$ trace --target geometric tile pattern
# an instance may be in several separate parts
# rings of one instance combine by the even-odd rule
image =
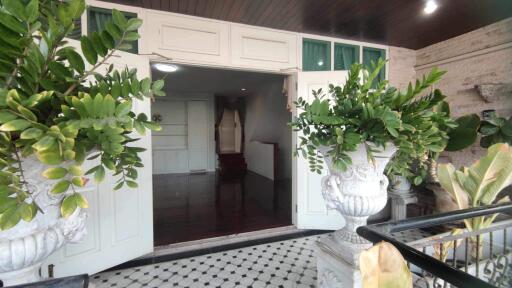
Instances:
[[[390,233],[392,237],[393,238],[404,243],[408,243],[419,240],[423,239],[428,238],[437,234],[439,233],[437,233],[423,229],[408,229],[410,230],[406,230],[398,232]]]
[[[316,287],[316,260],[314,256],[315,242],[329,234],[322,234],[243,248],[166,262],[126,269],[101,273],[92,276],[90,280],[99,288],[136,288],[199,287],[220,287],[224,288],[241,287],[251,287],[255,288],[266,287]]]

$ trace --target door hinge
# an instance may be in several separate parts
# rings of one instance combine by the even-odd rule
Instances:
[[[295,207],[295,211],[297,214],[298,210],[298,206],[296,203]]]
[[[48,264],[48,277],[50,278],[54,278],[54,266],[55,266],[54,264],[50,264],[49,266]]]

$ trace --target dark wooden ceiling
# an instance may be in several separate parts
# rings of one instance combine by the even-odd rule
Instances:
[[[418,49],[465,33],[512,16],[512,0],[437,0],[439,7],[433,14],[427,15],[423,14],[423,8],[426,0],[109,0],[105,1],[147,8],[253,25],[298,32],[332,36],[409,48]]]

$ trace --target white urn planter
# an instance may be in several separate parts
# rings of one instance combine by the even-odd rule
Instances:
[[[341,171],[333,167],[330,156],[325,157],[325,161],[328,167],[329,173],[322,180],[322,192],[328,208],[337,210],[345,219],[346,225],[341,229],[334,233],[335,239],[340,245],[348,243],[355,244],[368,244],[368,241],[357,235],[356,230],[359,226],[365,225],[368,217],[377,213],[384,208],[387,202],[387,188],[389,183],[388,179],[384,174],[384,169],[397,149],[393,144],[388,144],[386,148],[382,151],[374,154],[375,163],[369,163],[365,144],[360,144],[357,151],[347,153],[351,158],[353,163],[348,167],[347,171]],[[327,155],[325,147],[324,150],[320,151],[323,155]],[[374,147],[374,149],[383,149]]]
[[[28,283],[40,280],[41,276],[39,271],[42,263],[47,257],[65,244],[80,241],[86,232],[85,228],[86,216],[85,211],[79,208],[68,218],[62,218],[60,212],[60,203],[65,194],[53,195],[50,191],[55,181],[44,178],[41,173],[49,167],[41,163],[33,156],[22,160],[23,168],[28,187],[31,191],[36,202],[43,211],[38,213],[36,217],[30,222],[21,221],[14,227],[5,231],[0,231],[0,278],[4,286],[8,286]],[[91,185],[87,185],[80,189],[76,192],[85,192],[92,189]]]
[[[389,182],[383,172],[385,167],[397,149],[394,145],[388,144],[384,150],[374,154],[375,163],[369,163],[365,144],[360,144],[357,151],[348,153],[353,162],[346,171],[341,171],[333,167],[330,157],[326,156],[325,161],[328,168],[328,175],[322,179],[322,192],[328,208],[334,209],[344,217],[346,224],[343,228],[326,237],[318,242],[317,257],[318,287],[360,287],[361,279],[358,267],[358,259],[361,251],[370,247],[371,243],[356,234],[356,229],[360,226],[366,225],[368,217],[377,213],[384,208],[387,202],[387,190]],[[326,147],[318,150],[324,155],[330,149]]]
[[[394,191],[394,192],[406,194],[410,193],[412,184],[411,183],[407,178],[401,175],[394,175],[390,178],[394,178],[390,180],[390,190]]]

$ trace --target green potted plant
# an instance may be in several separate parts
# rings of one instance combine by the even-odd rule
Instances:
[[[460,151],[472,146],[480,135],[480,147],[487,148],[497,143],[507,143],[512,145],[512,117],[508,119],[499,116],[495,113],[491,113],[486,119],[481,120],[479,116],[475,114],[464,115],[456,119],[458,125],[456,128],[447,130],[449,139],[445,150],[449,152]],[[436,160],[440,154],[433,155],[429,164],[430,168],[430,178],[432,183],[429,184],[429,188],[434,191],[436,198],[436,211],[441,212],[446,212],[461,209],[438,183],[437,166]]]
[[[488,148],[487,155],[483,157],[468,167],[463,167],[457,171],[452,164],[438,164],[438,175],[441,186],[452,198],[458,209],[463,209],[493,204],[501,191],[512,184],[512,149],[507,143],[497,143]],[[491,225],[497,215],[490,216],[485,216],[468,219],[464,221],[466,228],[470,231],[483,229]],[[471,255],[476,255],[481,252],[473,250]],[[473,245],[474,249],[479,245]],[[476,240],[472,238],[472,243]]]
[[[439,149],[425,150],[423,154],[415,156],[417,158],[412,160],[409,165],[405,166],[401,165],[388,165],[386,168],[385,173],[390,179],[391,190],[397,193],[409,192],[412,184],[417,186],[424,182],[429,177],[430,165],[434,159],[437,159],[442,151],[450,144],[449,132],[460,127],[460,124],[457,120],[455,124],[450,115],[450,109],[449,104],[445,101],[441,101],[431,108],[431,121],[435,122],[438,129],[444,132],[443,135],[448,134],[448,140],[444,143],[445,148],[440,151]],[[397,156],[396,162],[404,161],[399,159],[400,155]],[[405,157],[410,158],[406,154]]]
[[[489,115],[487,119],[482,120],[479,127],[479,132],[481,136],[480,143],[481,147],[487,148],[494,144],[499,143],[507,143],[512,146],[512,116],[507,119],[499,116],[494,112]]]
[[[406,92],[400,92],[393,87],[388,87],[387,81],[382,81],[372,88],[372,84],[385,64],[383,59],[366,70],[359,64],[353,64],[343,87],[330,85],[329,91],[313,91],[313,98],[310,103],[303,98],[297,98],[298,115],[290,125],[299,133],[299,140],[296,152],[308,160],[311,171],[321,173],[323,161],[327,164],[329,174],[322,179],[322,192],[328,206],[344,216],[347,223],[343,229],[334,234],[338,242],[363,243],[364,241],[354,232],[357,227],[365,224],[367,218],[381,210],[386,205],[388,180],[383,172],[388,162],[393,171],[405,171],[413,161],[426,161],[425,155],[430,152],[442,152],[448,139],[446,132],[439,125],[455,127],[456,123],[442,113],[431,110],[446,97],[438,90],[428,90],[445,73],[434,69],[414,85],[410,84]],[[427,93],[419,98],[423,92]]]
[[[137,133],[144,134],[146,129],[158,129],[158,125],[151,122],[145,114],[136,114],[131,111],[133,102],[149,98],[153,95],[162,95],[163,81],[151,82],[150,78],[138,79],[136,70],[128,69],[117,71],[111,66],[104,74],[105,64],[116,50],[126,48],[139,37],[137,31],[143,22],[139,19],[127,20],[121,12],[113,10],[113,20],[104,24],[107,30],[80,37],[81,52],[70,46],[66,38],[74,29],[74,20],[79,19],[85,8],[84,0],[54,1],[20,0],[2,0],[0,6],[0,125],[0,244],[0,279],[6,285],[29,282],[39,279],[38,269],[44,259],[67,242],[78,240],[83,233],[87,201],[81,192],[90,189],[85,175],[89,174],[97,181],[102,181],[109,169],[118,180],[115,190],[125,185],[136,188],[137,168],[143,165],[139,156],[144,150],[136,145]],[[87,158],[95,167],[84,173],[82,165]]]

